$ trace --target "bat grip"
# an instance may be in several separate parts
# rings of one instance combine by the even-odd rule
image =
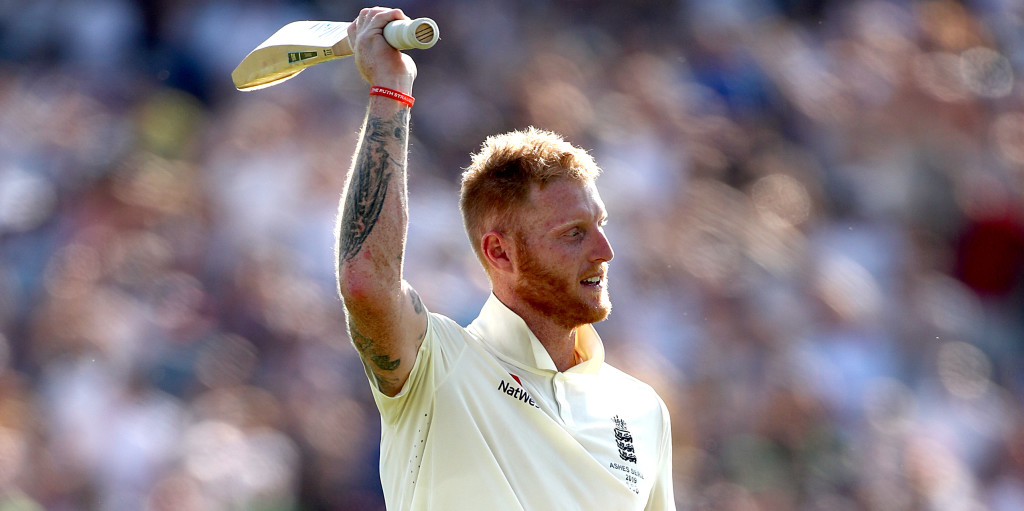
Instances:
[[[432,47],[439,38],[439,32],[436,24],[431,18],[419,18],[412,20],[396,20],[385,25],[383,34],[387,42],[393,47],[400,50],[411,49],[424,49]]]

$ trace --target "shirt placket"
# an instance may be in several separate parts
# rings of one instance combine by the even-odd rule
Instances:
[[[574,422],[570,399],[568,397],[568,377],[563,373],[556,373],[552,379],[552,385],[556,409],[560,420],[568,427],[574,427]]]

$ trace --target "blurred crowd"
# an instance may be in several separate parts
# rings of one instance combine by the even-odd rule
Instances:
[[[1024,6],[1019,0],[812,0],[564,1],[397,1],[410,17],[431,16],[441,27],[441,40],[431,50],[411,52],[419,65],[410,154],[410,224],[405,273],[429,308],[465,324],[474,319],[489,289],[466,240],[457,208],[458,175],[485,135],[532,125],[556,131],[593,153],[604,172],[598,183],[610,213],[612,316],[599,326],[611,363],[654,385],[672,410],[677,509],[699,511],[1014,511],[1024,507]],[[279,86],[247,94],[233,90],[229,73],[246,53],[284,24],[299,19],[351,20],[362,6],[351,2],[41,0],[0,3],[0,510],[382,510],[378,465],[379,420],[358,358],[348,339],[333,272],[333,230],[338,201],[365,108],[367,88],[349,60],[318,66]]]

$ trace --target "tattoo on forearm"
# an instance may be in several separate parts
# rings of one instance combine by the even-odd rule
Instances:
[[[403,166],[405,157],[402,153],[394,157],[388,149],[388,137],[396,137],[404,147],[408,134],[408,109],[402,108],[390,121],[372,115],[368,116],[363,139],[352,171],[353,173],[344,206],[339,231],[339,238],[342,261],[350,261],[359,253],[365,241],[372,231],[381,214],[390,181],[393,175],[392,165]]]
[[[400,358],[392,360],[389,355],[376,353],[377,342],[374,340],[364,335],[354,328],[350,327],[351,337],[356,348],[363,356],[381,370],[388,371],[392,371],[398,368],[401,362]]]

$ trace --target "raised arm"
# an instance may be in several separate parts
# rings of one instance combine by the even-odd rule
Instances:
[[[349,330],[353,343],[383,393],[392,397],[401,390],[412,368],[427,325],[426,313],[416,293],[402,278],[402,271],[408,214],[406,166],[410,107],[394,99],[380,96],[370,96],[368,110],[340,206],[336,245],[339,290],[346,306]],[[353,42],[355,62],[362,75],[371,85],[385,87],[411,95],[416,69],[412,59],[389,46],[383,37],[383,27],[389,21],[408,18],[399,10],[374,8],[364,9],[349,28],[349,40]]]

